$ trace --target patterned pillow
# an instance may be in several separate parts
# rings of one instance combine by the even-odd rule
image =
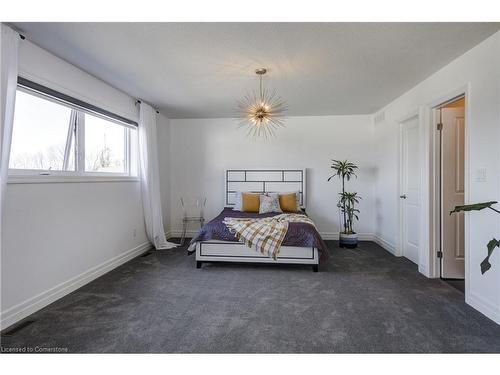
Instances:
[[[282,211],[280,207],[279,199],[279,195],[277,194],[261,194],[260,197],[260,201],[259,214],[268,213],[282,213]]]

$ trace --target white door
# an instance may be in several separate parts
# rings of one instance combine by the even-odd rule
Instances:
[[[464,241],[464,213],[449,215],[450,211],[457,205],[464,205],[464,159],[465,145],[464,141],[465,133],[464,108],[442,108],[442,128],[441,132],[442,146],[442,226],[441,230],[442,234],[442,278],[458,278],[463,279],[465,274],[465,267],[464,256],[465,252]]]
[[[402,123],[401,124],[402,145],[401,174],[401,188],[400,195],[402,222],[401,237],[402,255],[418,265],[419,254],[419,216],[420,206],[419,202],[420,188],[420,170],[419,139],[419,130],[418,117],[414,117]]]

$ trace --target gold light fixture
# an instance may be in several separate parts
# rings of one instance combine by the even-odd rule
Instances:
[[[247,135],[252,135],[258,137],[262,136],[267,138],[275,135],[275,130],[280,127],[284,127],[283,114],[286,109],[286,104],[281,98],[277,96],[275,90],[271,93],[263,87],[263,76],[268,70],[264,68],[258,68],[255,72],[259,77],[259,93],[254,92],[246,95],[243,99],[238,102],[238,106],[241,116],[240,127],[246,126],[249,128]]]

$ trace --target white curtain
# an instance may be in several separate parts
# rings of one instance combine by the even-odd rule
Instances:
[[[11,146],[14,112],[17,83],[18,65],[18,52],[19,34],[3,24],[0,23],[0,238],[1,232],[5,193],[7,181],[10,151]]]
[[[166,240],[163,224],[161,204],[158,155],[157,146],[157,135],[156,112],[151,106],[141,101],[140,107],[139,130],[138,134],[139,144],[140,172],[143,206],[146,230],[149,239],[156,249],[168,249],[178,246]]]

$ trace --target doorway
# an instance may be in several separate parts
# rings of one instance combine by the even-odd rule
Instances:
[[[440,105],[434,109],[436,122],[435,129],[438,142],[436,142],[438,159],[438,164],[436,180],[439,184],[437,202],[439,209],[439,248],[437,254],[439,260],[440,278],[461,284],[465,278],[465,234],[464,213],[450,215],[450,211],[457,205],[463,205],[465,200],[465,104],[466,106],[464,95]]]

